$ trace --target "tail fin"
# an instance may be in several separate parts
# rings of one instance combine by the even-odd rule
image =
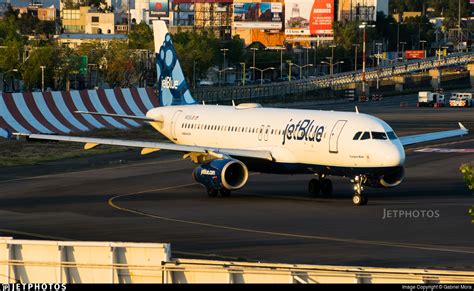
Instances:
[[[161,106],[180,105],[193,104],[197,102],[192,96],[184,76],[182,69],[178,60],[176,52],[172,42],[171,37],[164,21],[153,21],[154,40],[156,59],[156,66],[158,83],[159,97]]]

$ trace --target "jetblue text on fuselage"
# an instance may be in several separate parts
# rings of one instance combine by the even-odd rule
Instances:
[[[162,88],[169,89],[177,89],[179,84],[180,83],[176,80],[173,80],[171,77],[167,76],[161,82],[161,84]]]
[[[320,142],[324,131],[324,126],[319,125],[315,124],[315,120],[304,119],[294,123],[292,118],[289,122],[287,125],[283,136],[283,140],[282,144],[284,145],[287,140],[298,140],[313,141]]]

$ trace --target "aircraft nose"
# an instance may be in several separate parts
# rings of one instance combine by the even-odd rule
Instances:
[[[385,155],[384,159],[387,167],[388,166],[403,166],[405,161],[405,152],[400,142],[394,142],[386,145]]]

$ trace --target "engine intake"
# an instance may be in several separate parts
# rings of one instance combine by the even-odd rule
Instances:
[[[371,177],[363,184],[370,187],[379,188],[390,188],[398,186],[403,180],[405,174],[404,167],[397,167],[392,170],[391,171],[384,174],[379,177]]]
[[[228,190],[237,190],[243,187],[246,183],[248,179],[248,170],[244,163],[238,160],[232,159],[217,159],[201,165],[193,170],[193,176],[196,181],[205,186],[217,189],[224,188]]]

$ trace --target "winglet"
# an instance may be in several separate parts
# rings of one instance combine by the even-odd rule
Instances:
[[[461,130],[463,130],[467,132],[470,131],[460,122],[458,122],[458,124]]]

